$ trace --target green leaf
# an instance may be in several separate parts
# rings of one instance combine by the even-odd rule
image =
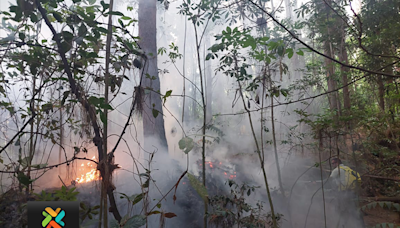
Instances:
[[[46,163],[44,164],[36,164],[31,166],[38,169],[46,167],[49,165]]]
[[[179,148],[186,154],[190,152],[193,148],[194,147],[194,143],[193,139],[189,137],[185,137],[180,140],[178,144],[179,144]]]
[[[103,11],[104,13],[106,9],[107,10],[109,8],[109,4],[106,4],[103,0],[99,3],[103,6]]]
[[[159,111],[153,108],[152,111],[153,117],[156,118],[157,118],[157,117],[159,113]]]
[[[68,52],[71,48],[71,44],[70,44],[66,42],[61,42],[61,49],[64,53]]]
[[[94,96],[92,96],[88,98],[88,102],[93,105],[97,107],[99,107],[101,103],[101,100],[98,98]]]
[[[42,107],[42,111],[48,113],[51,111],[53,111],[53,104],[51,103],[45,103],[47,104],[43,104]]]
[[[400,212],[400,204],[396,203],[393,203],[393,205],[396,209],[396,210]]]
[[[109,13],[109,14],[119,16],[124,16],[124,14],[118,11],[112,11],[110,12]]]
[[[146,193],[142,193],[135,195],[135,196],[132,202],[132,205],[134,205],[141,201],[144,197]],[[133,198],[133,196],[130,197]]]
[[[120,228],[120,226],[117,220],[116,219],[112,219],[110,222],[110,226],[108,227],[113,228]]]
[[[172,90],[168,90],[164,96],[163,95],[164,103],[166,102],[166,98],[170,96],[171,96]]]
[[[96,3],[96,0],[88,0],[88,2],[91,6],[92,5]]]
[[[63,31],[62,34],[63,37],[66,42],[71,43],[73,39],[73,37],[74,37],[72,33],[67,31]]]
[[[208,53],[206,57],[206,60],[208,60],[212,58],[213,60],[214,58],[212,54],[213,53]]]
[[[300,48],[296,53],[301,56],[305,55],[304,54],[304,53]]]
[[[21,165],[23,168],[27,167],[30,162],[30,160],[31,160],[29,156],[25,157],[22,159],[17,161],[21,164]]]
[[[149,187],[150,179],[147,179],[145,183],[143,185],[142,183],[142,188],[148,188]]]
[[[97,27],[97,30],[103,33],[107,34],[108,32],[108,30],[102,27]]]
[[[33,12],[30,16],[31,21],[34,23],[38,22],[38,19],[36,14],[34,13]]]
[[[165,95],[165,97],[169,97],[171,95],[172,91],[173,90],[168,90]]]
[[[18,138],[14,145],[16,146],[20,146],[20,139]]]
[[[83,22],[79,28],[78,33],[79,38],[80,37],[84,37],[85,36],[87,32],[87,28]]]
[[[18,34],[20,39],[23,41],[24,41],[26,37],[25,34],[20,32],[19,34]]]
[[[107,120],[106,116],[104,112],[100,111],[100,118],[103,124],[104,122],[104,125],[107,121]]]
[[[19,172],[17,176],[17,178],[21,184],[26,185],[24,186],[29,186],[29,183],[30,185],[33,181],[34,180],[30,180],[30,178],[23,173],[21,172]]]
[[[57,12],[54,12],[52,13],[54,17],[58,22],[62,23],[63,21],[62,15],[61,14]]]
[[[154,211],[147,213],[147,217],[148,215],[157,214],[161,214],[161,212],[159,211]]]
[[[287,55],[288,53],[288,58],[291,59],[294,53],[293,54],[293,49],[290,48],[286,50]]]
[[[66,100],[70,93],[69,89],[67,92],[66,90],[63,94],[63,97],[61,103],[62,107],[64,105]]]
[[[207,190],[203,184],[193,175],[189,173],[187,173],[191,186],[193,187],[203,200],[206,203],[208,203],[208,194]]]
[[[123,227],[126,228],[138,228],[146,224],[146,216],[142,215],[134,215],[133,217],[129,218]]]
[[[101,103],[99,107],[103,109],[112,110],[114,110],[110,104]]]

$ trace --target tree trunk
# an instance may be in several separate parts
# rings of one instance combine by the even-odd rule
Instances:
[[[345,87],[343,89],[343,97],[345,113],[348,113],[351,107],[351,102],[350,98],[349,87],[344,85],[348,85],[348,80],[349,68],[342,66],[341,67],[342,82]],[[348,64],[348,57],[347,50],[345,44],[345,33],[344,28],[341,29],[341,41],[340,50],[339,61]],[[342,27],[343,27],[343,23],[342,22]]]
[[[168,147],[165,134],[163,114],[162,103],[160,95],[160,80],[158,75],[157,58],[156,20],[157,10],[156,6],[157,0],[139,0],[139,13],[138,17],[140,44],[141,49],[144,51],[147,58],[146,64],[143,63],[143,78],[142,85],[145,91],[144,95],[142,115],[143,117],[143,129],[145,141],[144,144],[146,150],[153,150],[148,137],[152,136],[157,141],[156,144],[164,148],[158,148],[159,150],[168,151]],[[145,76],[149,74],[149,78]]]
[[[205,91],[206,93],[205,98],[206,96],[206,118],[207,116],[206,123],[209,124],[210,124],[212,120],[212,81],[213,77],[212,76],[211,61],[205,61],[205,77],[204,77],[206,81]],[[209,47],[211,47],[210,37],[207,33],[207,35],[205,39],[205,44]]]
[[[329,100],[330,108],[332,112],[336,112],[335,116],[336,120],[337,120],[339,109],[337,91],[336,92],[337,86],[337,84],[334,77],[335,77],[335,70],[334,66],[333,61],[327,58],[325,58],[325,64],[327,72],[327,78],[328,92],[332,92],[328,95]],[[321,10],[326,13],[325,26],[327,26],[327,35],[324,41],[324,54],[330,57],[334,57],[334,55],[331,40],[331,35],[332,37],[334,31],[333,30],[330,24],[330,21],[332,21],[332,15],[329,7],[328,4],[330,5],[331,4],[331,0],[327,0],[324,6]]]
[[[330,92],[329,97],[328,95],[329,99],[330,107],[331,111],[338,111],[338,105],[336,88],[337,88],[337,84],[334,77],[335,70],[334,69],[333,61],[327,58],[325,58],[325,65],[327,69],[327,79],[328,91]],[[324,43],[325,51],[324,49],[324,54],[331,57],[333,56],[333,54],[331,50],[331,45],[329,41],[325,41]],[[330,91],[335,91],[334,93]]]
[[[383,77],[380,75],[377,76],[378,82],[377,80],[378,84],[379,98],[379,105],[381,109],[382,112],[386,111],[385,110],[384,92],[385,88],[384,89]]]

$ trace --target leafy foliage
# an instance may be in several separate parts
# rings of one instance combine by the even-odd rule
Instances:
[[[206,187],[193,175],[189,173],[187,173],[190,184],[195,190],[203,200],[206,203],[208,203],[208,193]]]

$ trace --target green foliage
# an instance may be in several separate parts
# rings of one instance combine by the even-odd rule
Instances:
[[[100,207],[99,205],[92,207],[87,206],[84,202],[81,202],[80,205],[80,209],[79,211],[81,216],[80,217],[81,221],[83,221],[87,218],[89,218],[91,221],[95,215],[99,214],[99,211],[98,211]]]
[[[395,225],[397,224],[391,223],[382,223],[380,224],[376,224],[376,225],[369,228],[393,228],[397,227],[395,228],[400,228],[400,226]]]
[[[190,152],[194,147],[195,144],[192,138],[188,137],[185,137],[180,140],[178,144],[179,144],[179,148],[186,154]]]
[[[55,198],[52,193],[45,192],[43,189],[42,192],[39,194],[33,193],[38,199],[38,201],[55,201]]]
[[[272,224],[271,219],[271,215],[264,212],[264,208],[262,203],[258,202],[255,207],[246,202],[246,198],[256,191],[254,190],[261,187],[257,186],[251,186],[244,184],[239,185],[234,180],[229,180],[227,183],[231,189],[230,194],[228,195],[216,195],[210,199],[210,205],[212,206],[212,210],[210,213],[210,223],[216,224],[217,226],[228,227],[250,227],[259,228],[263,227],[267,224],[271,226]],[[279,221],[281,215],[277,215]]]
[[[368,209],[372,209],[376,207],[376,206],[380,206],[382,208],[392,209],[398,212],[400,212],[400,204],[388,201],[380,201],[378,202],[372,202],[365,205],[360,208],[360,210],[364,211]]]
[[[127,195],[123,193],[119,193],[123,196],[120,196],[121,199],[126,199],[130,204],[134,205],[138,203],[145,197],[146,193],[134,194],[130,196]]]
[[[138,228],[146,224],[146,216],[140,215],[135,215],[131,217],[124,223],[123,224],[122,228]]]
[[[203,200],[206,203],[208,203],[208,193],[206,187],[193,175],[189,173],[187,173],[190,184],[195,190]]]
[[[79,192],[75,191],[76,189],[75,187],[70,189],[68,189],[64,186],[62,186],[60,190],[55,190],[54,193],[44,191],[44,190],[39,194],[33,193],[38,199],[38,201],[76,201],[77,199],[77,194],[78,196]]]
[[[146,216],[140,215],[135,215],[131,217],[124,217],[124,218],[121,222],[121,224],[119,224],[117,220],[113,219],[110,222],[110,228],[138,228],[146,224]]]
[[[61,201],[76,201],[77,199],[77,195],[80,193],[74,190],[76,190],[76,187],[74,187],[70,189],[68,189],[63,185],[60,190],[56,190],[55,193],[56,200],[57,199]]]

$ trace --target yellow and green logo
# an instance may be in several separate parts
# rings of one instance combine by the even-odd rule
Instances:
[[[46,207],[44,211],[42,213],[43,216],[45,216],[44,220],[42,222],[42,227],[49,228],[61,228],[66,225],[65,224],[62,220],[65,216],[65,211],[60,208],[58,208],[54,211],[51,207]]]

